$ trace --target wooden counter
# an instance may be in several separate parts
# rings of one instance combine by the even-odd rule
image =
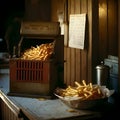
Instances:
[[[9,73],[7,74],[0,74],[0,97],[2,102],[0,102],[2,105],[3,101],[11,110],[18,118],[17,120],[21,120],[19,119],[26,120],[70,120],[72,119],[77,120],[79,119],[84,120],[91,119],[89,120],[95,119],[99,119],[101,118],[103,114],[101,112],[95,111],[78,110],[74,110],[70,108],[63,103],[58,99],[51,99],[33,98],[22,97],[12,96],[8,96],[7,94],[9,91]],[[2,114],[1,113],[3,119],[4,115],[9,113],[2,113]],[[3,108],[0,108],[1,110],[5,112],[7,111],[5,110],[2,110]],[[10,114],[9,117],[11,117]]]

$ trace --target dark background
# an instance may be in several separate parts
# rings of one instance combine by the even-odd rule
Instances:
[[[22,17],[24,16],[25,6],[25,0],[2,0],[0,4],[0,52],[5,52],[7,51],[5,38],[4,38],[6,30],[7,30],[7,28],[11,23],[15,16],[16,17]]]

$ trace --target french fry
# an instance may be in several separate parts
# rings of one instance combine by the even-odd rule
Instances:
[[[62,93],[60,95],[64,97],[68,96],[72,97],[76,97],[76,96],[81,98],[81,100],[87,100],[94,99],[98,99],[103,97],[103,95],[99,86],[98,85],[94,86],[93,87],[92,83],[86,84],[85,80],[82,80],[83,85],[82,85],[76,81],[75,82],[76,87],[68,86],[66,89],[62,90]]]
[[[82,86],[76,81],[75,80],[75,84],[76,84],[78,88]]]
[[[92,83],[89,84],[91,89],[93,88]]]
[[[34,60],[43,60],[44,61],[50,58],[51,54],[52,55],[54,51],[54,43],[49,43],[45,44],[41,44],[39,47],[38,45],[35,47],[31,47],[31,48],[26,50],[21,57],[21,59]]]
[[[85,80],[82,80],[83,85],[86,86],[86,84]]]

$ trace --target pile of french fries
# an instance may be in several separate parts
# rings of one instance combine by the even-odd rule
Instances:
[[[57,93],[58,92],[60,96],[65,97],[78,97],[82,100],[90,100],[102,98],[104,96],[101,90],[99,85],[93,85],[92,83],[86,84],[85,80],[82,80],[82,84],[81,84],[76,81],[75,80],[75,85],[77,86],[73,87],[69,86],[65,89],[61,89],[60,92],[58,89]]]
[[[40,60],[44,61],[49,59],[53,53],[54,51],[54,43],[45,43],[47,44],[42,44],[38,46],[38,44],[36,47],[32,47],[29,49],[25,50],[25,51],[21,57],[21,59],[30,60]]]

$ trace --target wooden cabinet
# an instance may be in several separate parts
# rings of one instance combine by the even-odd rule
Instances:
[[[0,119],[3,120],[24,120],[24,116],[25,117],[21,112],[20,109],[11,102],[7,97],[3,95],[1,91],[0,92]]]

